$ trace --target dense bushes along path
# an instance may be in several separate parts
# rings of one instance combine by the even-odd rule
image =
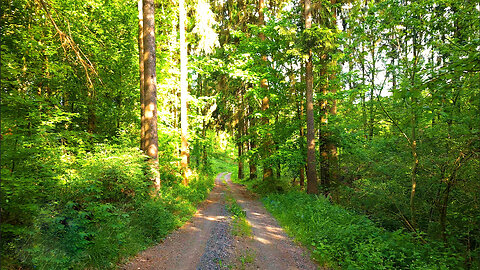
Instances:
[[[242,186],[230,182],[230,173],[220,173],[216,178],[214,188],[207,199],[201,206],[191,221],[169,236],[160,244],[147,250],[140,254],[130,262],[122,267],[122,269],[227,269],[231,268],[254,269],[317,269],[316,265],[310,260],[308,252],[304,249],[294,244],[275,220],[255,197]],[[226,211],[224,194],[229,191],[246,213],[246,218],[252,227],[252,237],[232,236],[230,228],[231,221],[230,214]]]

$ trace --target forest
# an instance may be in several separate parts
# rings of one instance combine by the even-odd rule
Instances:
[[[264,206],[294,238],[311,251],[312,256],[321,269],[480,269],[480,2],[471,0],[74,0],[2,0],[1,7],[1,185],[1,269],[114,269],[138,252],[161,241],[168,233],[186,223],[212,190],[216,174],[231,171],[233,180],[259,195]]]

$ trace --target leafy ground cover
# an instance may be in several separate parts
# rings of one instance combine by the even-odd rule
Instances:
[[[12,173],[2,170],[2,222],[1,226],[2,238],[2,268],[69,269],[112,269],[123,259],[159,241],[172,230],[182,225],[195,212],[197,203],[204,200],[213,186],[213,176],[196,176],[187,187],[181,184],[180,174],[176,172],[173,165],[164,164],[160,166],[161,189],[156,196],[150,182],[152,172],[148,168],[145,157],[134,147],[98,145],[94,151],[80,155],[60,156],[55,162],[38,169],[39,163],[25,164],[25,170]],[[35,166],[38,173],[33,175],[31,166]],[[33,184],[24,185],[27,180]]]
[[[463,262],[456,256],[443,248],[439,243],[423,243],[412,235],[401,230],[391,232],[379,227],[365,216],[347,210],[331,203],[323,197],[312,196],[299,192],[289,192],[284,194],[271,194],[263,198],[264,205],[277,219],[290,235],[294,236],[297,240],[312,249],[312,256],[323,265],[336,269],[462,269]]]

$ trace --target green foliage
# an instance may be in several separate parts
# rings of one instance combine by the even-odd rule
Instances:
[[[6,218],[2,219],[2,261],[11,266],[34,267],[40,269],[64,269],[69,268],[82,269],[86,268],[109,269],[114,268],[121,259],[132,255],[149,245],[162,239],[169,232],[190,218],[195,211],[195,205],[206,198],[213,185],[213,178],[195,178],[187,188],[180,184],[180,180],[172,184],[163,186],[160,192],[161,196],[153,196],[150,180],[150,173],[144,156],[134,148],[106,145],[98,145],[93,152],[80,155],[63,155],[52,167],[57,168],[56,175],[40,174],[34,179],[15,174],[18,178],[12,179],[12,174],[6,170],[2,170],[2,213]],[[26,175],[32,175],[27,172],[22,172]]]
[[[390,232],[378,227],[365,216],[354,213],[332,204],[324,198],[311,196],[303,193],[292,192],[287,194],[277,195],[269,195],[263,199],[264,205],[280,222],[286,229],[290,235],[294,236],[304,244],[311,248],[313,257],[327,267],[343,269],[461,269],[463,265],[462,259],[455,255],[453,250],[445,250],[442,245],[434,242],[423,244],[411,234],[399,230]]]

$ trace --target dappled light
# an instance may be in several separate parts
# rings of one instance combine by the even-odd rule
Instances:
[[[2,269],[438,269],[480,269],[480,78],[479,60],[480,4],[470,0],[365,1],[311,0],[197,0],[193,1],[1,0],[0,183],[0,257]]]

